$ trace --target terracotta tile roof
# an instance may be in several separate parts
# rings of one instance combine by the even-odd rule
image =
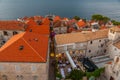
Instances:
[[[50,31],[49,27],[50,29],[49,25],[32,25],[28,27],[27,27],[26,31],[28,32],[32,32],[42,34],[49,35],[50,34],[49,29]]]
[[[103,25],[103,26],[100,27],[100,29],[107,29],[107,27]]]
[[[0,47],[0,57],[1,55],[0,60],[2,62],[46,62],[47,58],[48,48],[48,43],[49,45],[48,41],[48,39],[49,41],[48,36],[44,36],[42,35],[29,32],[24,32],[19,34],[18,34],[14,36],[9,40],[8,41],[1,49]]]
[[[110,28],[110,29],[116,32],[120,32],[120,27],[118,26],[117,26]]]
[[[53,23],[53,27],[55,28],[56,27],[67,27],[69,25],[64,21],[57,21]]]
[[[13,20],[15,21],[0,21],[0,30],[24,30],[24,28],[25,24],[21,22],[17,21]]]
[[[50,25],[50,21],[49,18],[43,18],[42,21],[43,24],[46,25]]]
[[[38,24],[33,20],[31,19],[29,20],[28,20],[26,24],[29,26],[33,26]]]
[[[61,20],[68,21],[69,21],[69,19],[65,17]]]
[[[78,26],[81,27],[85,27],[86,25],[86,24],[83,20],[79,20],[77,23]]]
[[[114,44],[113,45],[119,49],[120,49],[120,41],[119,41]]]
[[[108,36],[108,29],[103,29],[105,30],[100,30],[95,32],[83,33],[79,32],[75,33],[63,34],[59,34],[55,36],[56,44],[59,45],[71,43],[80,42],[86,42],[86,41],[98,39],[103,38],[107,38]]]
[[[60,21],[61,20],[60,16],[55,16],[54,20],[53,21],[53,22]]]

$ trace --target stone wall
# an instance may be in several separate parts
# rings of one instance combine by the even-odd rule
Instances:
[[[48,71],[47,64],[45,63],[19,63],[5,62],[0,62],[0,80],[3,80],[4,76],[4,74],[7,78],[7,80],[48,80]],[[23,78],[24,79],[19,79],[19,78]]]

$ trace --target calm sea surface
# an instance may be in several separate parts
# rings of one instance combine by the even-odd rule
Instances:
[[[69,17],[71,18],[76,15],[81,17],[83,18],[90,19],[90,16],[93,14],[102,14],[109,17],[113,19],[119,20],[120,22],[120,0],[0,0],[0,20],[4,19],[5,20],[11,19],[15,19],[19,17],[28,16],[41,15],[43,16],[51,13],[52,14],[59,15],[63,17]]]

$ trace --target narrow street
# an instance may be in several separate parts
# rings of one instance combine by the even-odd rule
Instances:
[[[56,80],[56,78],[55,75],[56,77],[55,72],[55,62],[54,64],[55,60],[55,56],[54,45],[54,41],[52,37],[50,36],[51,41],[50,42],[50,48],[49,61],[49,79],[47,80]],[[52,32],[52,30],[49,31]],[[51,33],[50,32],[50,34],[51,34]]]
[[[55,77],[55,65],[53,63],[55,60],[55,56],[51,56],[51,53],[54,54],[54,49],[53,42],[50,43],[50,49],[51,47],[50,51],[50,55],[48,56],[50,56],[49,61],[49,80],[56,80]]]

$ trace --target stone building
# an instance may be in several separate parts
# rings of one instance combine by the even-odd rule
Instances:
[[[119,80],[120,78],[120,55],[119,57],[118,55],[114,57],[114,61],[111,63],[106,65],[105,72],[106,80]]]
[[[77,33],[61,34],[55,36],[55,43],[56,53],[65,53],[63,52],[68,51],[72,52],[70,51],[76,52],[77,55],[83,55],[89,57],[94,57],[100,55],[106,54],[107,49],[106,51],[107,46],[106,44],[108,41],[108,29],[104,29],[106,30],[101,30],[94,32],[83,33],[79,32]]]
[[[0,80],[48,80],[49,61],[49,36],[45,35],[41,35],[36,33],[28,32],[23,32],[14,36],[3,45],[0,49]]]
[[[57,21],[53,23],[53,31],[57,34],[62,34],[67,33],[67,27],[68,29],[67,21],[64,21],[60,20],[62,21]]]
[[[73,52],[77,51],[78,54],[81,53],[86,56],[89,57],[95,57],[95,56],[107,54],[110,55],[111,58],[114,58],[115,55],[119,55],[120,53],[120,49],[118,48],[120,41],[120,28],[115,26],[116,27],[113,27],[109,29],[100,30],[93,32],[81,33],[83,32],[74,33],[64,34],[60,34],[55,36],[55,43],[56,53],[63,53],[68,50],[69,51],[75,51]]]

